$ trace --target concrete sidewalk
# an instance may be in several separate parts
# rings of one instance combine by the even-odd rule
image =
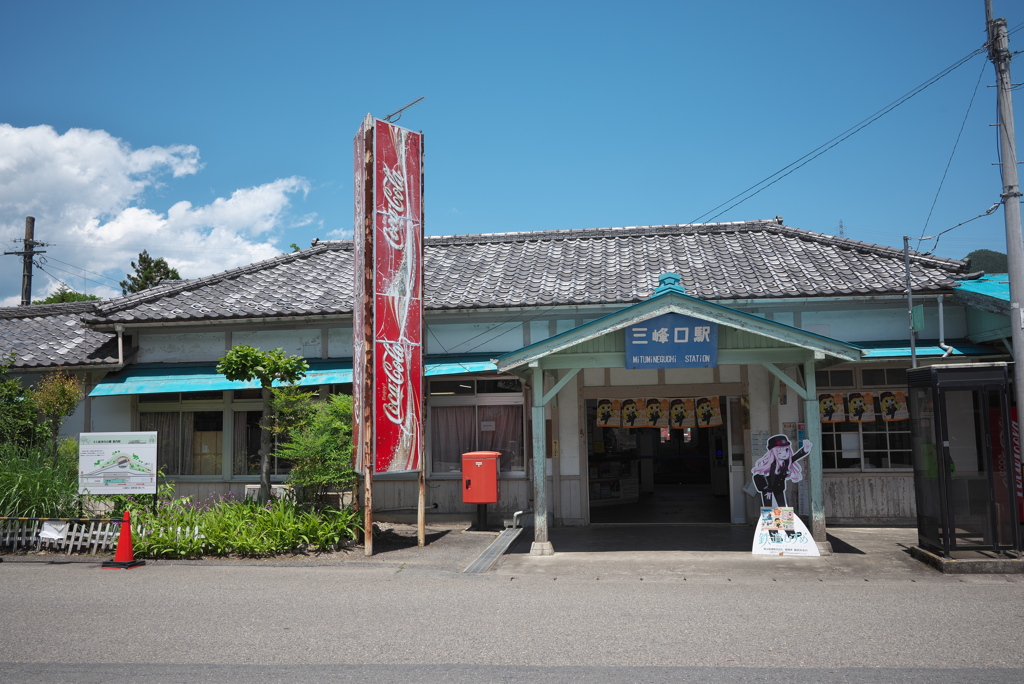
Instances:
[[[943,577],[940,573],[910,556],[909,549],[917,543],[917,531],[911,528],[830,528],[828,535],[834,555],[808,558],[752,555],[753,527],[725,525],[646,526],[640,525],[592,525],[588,527],[552,528],[549,535],[556,555],[548,557],[531,556],[529,552],[533,537],[532,530],[527,530],[491,572],[503,575],[548,575],[552,576],[674,578],[688,580],[739,581],[765,581],[766,576],[827,581],[857,579],[861,581]]]

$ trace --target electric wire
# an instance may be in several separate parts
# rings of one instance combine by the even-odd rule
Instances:
[[[40,271],[51,277],[54,280],[68,290],[73,292],[77,292],[73,287],[60,277],[48,271],[39,262],[34,262],[35,267]],[[55,270],[61,271],[72,275],[76,275],[59,268],[54,267]],[[89,294],[84,292],[80,294]]]
[[[61,260],[51,256],[52,257],[48,257],[47,261],[54,261],[79,270],[84,273],[88,273],[95,276],[109,280],[115,283],[121,283],[117,279],[104,275],[101,273],[95,272]]]
[[[974,102],[976,98],[987,63],[983,62],[977,81],[962,122],[951,152],[934,197],[925,222],[921,232],[921,236],[918,241],[918,251],[920,251],[921,242],[925,239],[924,235],[926,231],[945,182],[955,154],[962,136]]]
[[[968,54],[868,117],[822,144],[759,182],[754,184],[691,221],[690,223],[710,222],[750,199],[859,132],[965,64],[975,57],[986,52],[986,47],[983,46]],[[711,214],[736,199],[740,200],[706,219]]]
[[[926,237],[922,235],[919,241],[919,249],[921,241],[934,239],[937,241],[928,252],[923,253],[924,257],[930,255],[937,249],[939,240],[941,236],[953,230],[973,221],[992,214],[1002,203],[1001,201],[995,203],[985,212],[955,225],[940,232],[935,235]]]

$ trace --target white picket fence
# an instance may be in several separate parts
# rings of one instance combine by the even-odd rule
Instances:
[[[115,550],[121,523],[103,522],[68,523],[67,535],[62,539],[46,539],[39,536],[44,522],[36,520],[0,520],[0,549],[16,550],[23,547],[38,549],[60,550],[67,553],[76,552],[94,554]]]
[[[114,552],[119,538],[121,522],[68,522],[67,535],[61,540],[40,537],[44,521],[33,520],[0,520],[0,550],[16,551],[21,548],[57,550],[66,553],[76,552],[93,554]],[[202,537],[197,526],[193,528],[177,528],[176,533],[177,538],[192,537]],[[146,528],[133,528],[133,535],[135,539],[143,538],[150,533]]]

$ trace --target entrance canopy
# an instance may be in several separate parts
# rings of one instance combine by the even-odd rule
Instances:
[[[859,347],[686,295],[675,274],[666,274],[661,277],[661,284],[651,299],[502,356],[494,360],[499,371],[523,373],[525,367],[548,369],[569,369],[621,367],[625,364],[626,328],[668,313],[680,314],[722,326],[718,335],[717,364],[790,364],[816,360],[821,365],[860,361],[865,352]]]
[[[782,381],[803,399],[808,438],[816,447],[809,457],[812,534],[816,542],[826,543],[821,470],[821,433],[815,383],[815,367],[862,360],[863,350],[849,344],[686,295],[677,275],[669,272],[659,278],[660,285],[650,299],[493,360],[498,370],[527,377],[533,392],[532,427],[535,536],[531,555],[554,554],[547,532],[545,405],[583,368],[704,367],[728,364],[761,364],[771,372],[777,383]],[[779,365],[802,365],[803,384],[780,369]],[[545,388],[545,370],[555,376],[553,386]],[[678,321],[682,327],[666,326],[662,321]],[[629,350],[639,344],[646,345],[639,354]],[[641,325],[658,318],[658,325]],[[662,349],[684,350],[663,354]],[[657,366],[662,362],[677,364],[670,366]]]

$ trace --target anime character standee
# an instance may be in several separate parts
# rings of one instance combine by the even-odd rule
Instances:
[[[808,455],[812,446],[809,440],[803,440],[801,448],[794,454],[788,437],[782,433],[769,438],[766,452],[755,464],[751,471],[753,475],[753,484],[762,496],[762,507],[788,507],[786,496],[787,481],[799,482],[802,478],[802,466],[798,461]]]

